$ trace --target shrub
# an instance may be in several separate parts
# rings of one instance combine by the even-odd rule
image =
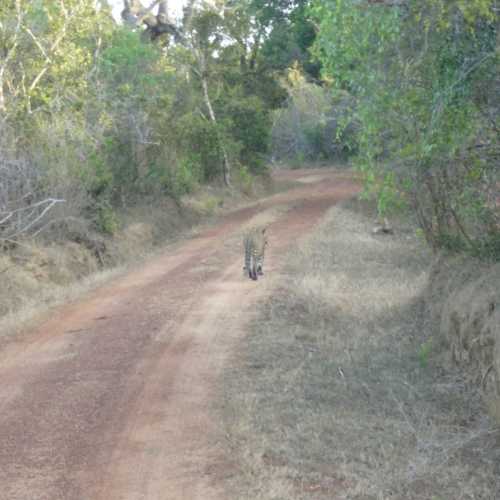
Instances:
[[[356,128],[349,111],[353,104],[352,99],[346,92],[340,92],[332,93],[331,89],[308,82],[302,74],[299,68],[296,66],[289,70],[286,86],[290,95],[284,107],[275,111],[272,132],[272,155],[279,160],[292,160],[299,161],[346,157],[356,146],[355,132]]]
[[[498,258],[496,243],[500,229],[500,214],[497,206],[500,150],[498,138],[500,103],[498,33],[500,22],[492,0],[478,0],[473,2],[413,1],[396,4],[381,2],[364,5],[354,1],[314,0],[311,11],[320,26],[313,51],[323,64],[324,76],[338,90],[348,91],[357,104],[352,115],[359,124],[357,163],[369,184],[379,186],[380,208],[385,209],[391,196],[396,200],[403,198],[412,209],[431,247],[465,251],[488,258]]]

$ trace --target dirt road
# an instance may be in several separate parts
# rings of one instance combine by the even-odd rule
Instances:
[[[307,170],[280,174],[284,180],[298,180],[298,187],[226,216],[218,224],[73,304],[56,309],[44,323],[0,350],[0,499],[5,500],[207,500],[224,498],[220,480],[229,462],[218,444],[219,428],[211,408],[217,377],[241,335],[257,300],[269,294],[280,270],[283,254],[301,235],[305,234],[331,205],[354,194],[360,188],[346,173]],[[266,258],[264,279],[253,282],[242,276],[241,234],[246,225],[259,221],[269,223],[270,244]]]

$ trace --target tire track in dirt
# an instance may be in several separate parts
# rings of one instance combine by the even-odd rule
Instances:
[[[280,174],[287,179],[304,178],[304,185],[264,200],[256,206],[240,210],[223,218],[219,224],[127,275],[94,292],[80,302],[58,308],[50,319],[0,352],[0,500],[122,500],[224,499],[220,479],[231,465],[217,442],[218,428],[211,407],[218,376],[229,354],[243,334],[256,302],[270,293],[281,266],[282,255],[297,238],[309,231],[330,206],[358,192],[358,184],[345,175],[334,172],[297,171]],[[269,225],[270,245],[266,260],[266,278],[255,283],[242,276],[241,227],[256,215],[284,203],[290,208]],[[308,181],[310,175],[318,175],[318,182]]]

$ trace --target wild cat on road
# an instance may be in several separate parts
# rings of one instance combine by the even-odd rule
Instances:
[[[244,235],[243,242],[245,254],[245,261],[243,270],[247,273],[249,278],[253,280],[257,280],[259,276],[263,276],[263,266],[265,249],[268,243],[266,232],[266,228],[253,228]]]

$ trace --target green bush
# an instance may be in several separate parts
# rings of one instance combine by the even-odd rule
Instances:
[[[247,166],[252,173],[259,174],[265,170],[264,161],[269,149],[270,131],[271,126],[269,112],[264,109],[262,100],[255,96],[242,98],[236,96],[224,103],[221,103],[222,109],[222,116],[226,118],[226,124],[225,128],[232,142],[238,146],[238,150],[235,155],[240,163]]]
[[[279,160],[288,160],[294,163],[309,160],[336,159],[348,157],[355,148],[356,142],[354,119],[350,110],[352,103],[352,97],[341,91],[334,92],[326,86],[322,87],[314,83],[307,81],[300,68],[296,65],[288,71],[287,86],[289,94],[285,108],[275,110],[272,131],[272,156]]]
[[[177,153],[180,158],[188,158],[188,164],[193,170],[193,175],[199,177],[195,180],[202,182],[207,182],[221,175],[222,163],[222,154],[220,149],[218,132],[214,125],[209,121],[194,113],[190,113],[183,116],[177,121],[175,134],[177,139]]]
[[[315,56],[322,62],[324,78],[333,84],[335,89],[349,92],[356,105],[350,112],[357,125],[357,163],[371,189],[375,189],[379,197],[379,212],[398,206],[400,200],[411,207],[429,244],[436,248],[447,248],[493,256],[499,217],[495,201],[500,171],[500,148],[499,139],[500,93],[498,85],[500,66],[499,37],[500,20],[492,0],[476,0],[469,2],[448,2],[444,0],[410,1],[400,5],[381,3],[363,5],[353,0],[314,0],[310,9],[319,26],[314,49]]]
[[[94,205],[95,219],[95,224],[97,229],[101,232],[110,235],[114,235],[119,228],[119,223],[117,215],[115,211],[112,206],[108,203],[104,202],[99,203]]]

